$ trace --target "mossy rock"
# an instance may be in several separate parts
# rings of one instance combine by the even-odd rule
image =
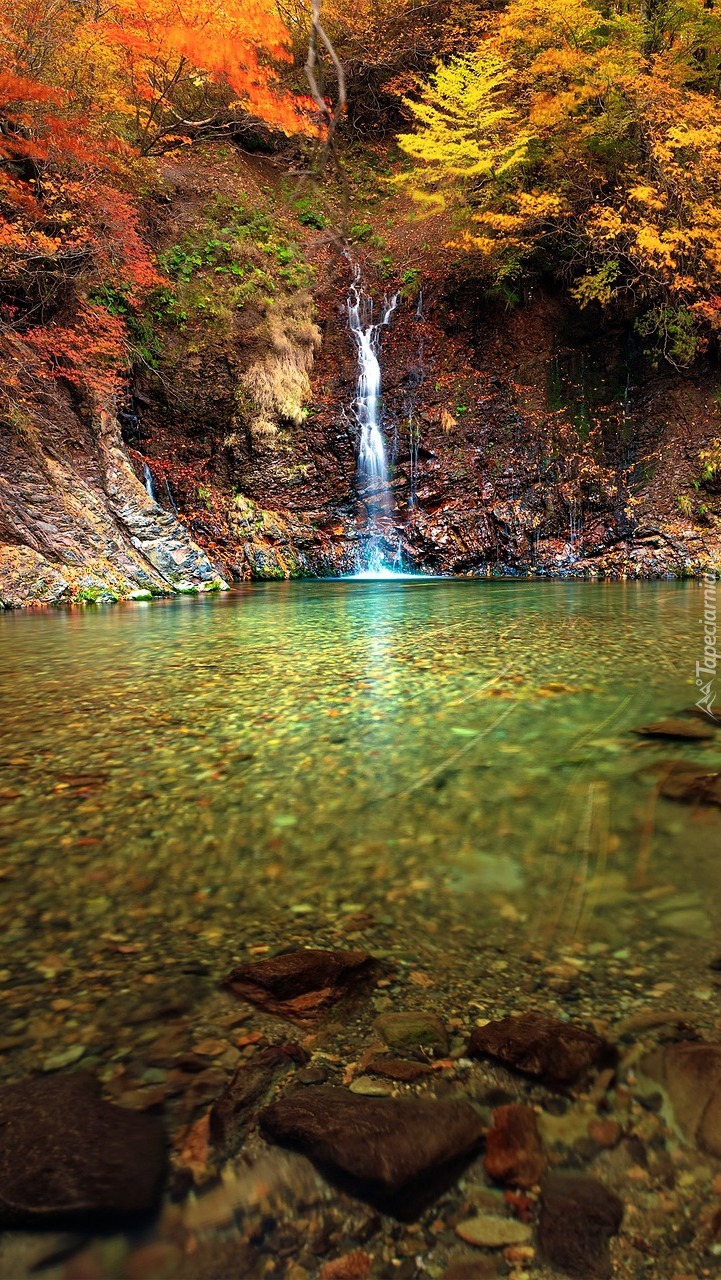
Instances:
[[[449,1042],[445,1026],[435,1014],[424,1012],[382,1014],[374,1022],[374,1026],[389,1047],[402,1054],[417,1056],[423,1052],[443,1056],[449,1052]]]
[[[78,591],[77,597],[78,603],[93,604],[116,603],[119,599],[118,595],[104,587],[94,587],[83,588]]]

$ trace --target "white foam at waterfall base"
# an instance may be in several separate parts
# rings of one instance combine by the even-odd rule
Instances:
[[[362,561],[353,577],[365,579],[379,579],[414,576],[386,564],[385,545],[376,520],[390,515],[390,495],[386,455],[380,420],[381,394],[381,369],[377,353],[381,330],[388,325],[397,305],[398,294],[385,301],[379,321],[373,321],[373,300],[361,289],[360,269],[356,266],[348,300],[349,327],[355,341],[358,358],[358,375],[353,410],[360,427],[358,469],[360,486],[371,496],[366,497],[369,525],[362,552]]]
[[[399,571],[382,566],[378,568],[371,568],[360,570],[349,576],[354,580],[367,580],[410,579],[419,577],[419,575],[411,572]]]

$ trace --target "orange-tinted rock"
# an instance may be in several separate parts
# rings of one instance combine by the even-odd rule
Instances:
[[[240,965],[223,981],[236,995],[267,1012],[301,1022],[317,1017],[346,994],[370,977],[374,963],[369,954],[361,951],[336,951],[300,949],[263,960]]]
[[[319,1273],[318,1280],[365,1280],[369,1276],[373,1266],[373,1257],[361,1250],[355,1250],[338,1258],[329,1261],[322,1266]]]
[[[507,1067],[538,1079],[551,1087],[563,1087],[576,1083],[592,1068],[607,1065],[615,1060],[616,1053],[612,1045],[592,1033],[543,1013],[534,1012],[487,1023],[473,1032],[468,1048],[470,1057],[487,1057],[500,1062]]]
[[[404,1059],[383,1056],[375,1059],[369,1063],[366,1069],[369,1075],[374,1075],[402,1082],[412,1082],[424,1075],[429,1074],[432,1068],[425,1064]]]
[[[493,1112],[493,1124],[486,1136],[486,1152],[484,1158],[484,1166],[489,1176],[496,1181],[507,1185],[529,1188],[538,1183],[546,1167],[546,1163],[535,1114],[531,1108],[522,1104],[510,1104],[496,1108]]]
[[[621,1125],[617,1121],[610,1119],[605,1120],[595,1119],[590,1122],[588,1130],[589,1137],[602,1148],[614,1148],[620,1140],[622,1133]]]

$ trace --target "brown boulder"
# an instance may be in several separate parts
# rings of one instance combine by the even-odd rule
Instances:
[[[535,1114],[529,1106],[514,1103],[497,1107],[492,1114],[493,1125],[486,1135],[486,1150],[484,1158],[484,1166],[491,1179],[506,1185],[529,1188],[537,1184],[544,1172],[546,1163]]]
[[[86,1072],[24,1081],[0,1089],[0,1227],[13,1228],[72,1223],[91,1217],[123,1217],[147,1212],[157,1206],[166,1169],[166,1146],[162,1123],[155,1117],[121,1108],[101,1100],[98,1083]]]
[[[236,1151],[252,1121],[256,1104],[263,1100],[278,1072],[289,1068],[293,1062],[306,1063],[309,1055],[298,1045],[273,1045],[257,1053],[249,1060],[241,1062],[226,1087],[210,1108],[209,1129],[210,1139],[214,1147],[220,1148],[226,1157]]]
[[[663,1086],[668,1096],[679,1128],[703,1150],[716,1157],[721,1157],[721,1044],[710,1044],[698,1042],[681,1042],[667,1045],[647,1055],[641,1062],[642,1073]]]
[[[666,798],[684,803],[721,806],[721,771],[717,768],[690,762],[678,761],[670,761],[657,764],[654,770],[660,777],[659,786],[659,794]]]
[[[303,1022],[317,1017],[346,994],[370,978],[374,963],[371,956],[361,951],[336,951],[301,949],[256,962],[243,964],[234,969],[222,983],[236,995],[266,1012],[287,1018],[292,1021]]]
[[[585,1075],[590,1068],[608,1064],[615,1060],[615,1051],[609,1043],[592,1033],[542,1013],[534,1012],[487,1023],[473,1032],[467,1051],[470,1057],[487,1057],[497,1060],[507,1067],[538,1079],[550,1087],[561,1088],[573,1084]]]
[[[623,1204],[615,1194],[594,1178],[572,1174],[554,1172],[544,1177],[541,1188],[541,1206],[538,1230],[539,1245],[547,1260],[568,1274],[583,1280],[604,1280],[612,1274],[608,1242],[619,1230],[623,1216]]]
[[[706,740],[714,737],[714,731],[711,725],[696,718],[692,719],[675,718],[653,723],[633,730],[637,735],[649,737],[658,737],[682,740]]]
[[[478,1149],[485,1129],[478,1111],[467,1102],[423,1099],[366,1098],[338,1087],[321,1086],[290,1093],[261,1113],[261,1130],[269,1140],[298,1148],[322,1166],[351,1178],[372,1195],[392,1196]]]

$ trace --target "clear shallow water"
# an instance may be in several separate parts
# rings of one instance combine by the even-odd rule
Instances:
[[[499,945],[554,948],[597,941],[619,949],[644,939],[708,952],[716,930],[721,870],[718,816],[653,799],[653,777],[640,772],[655,761],[675,757],[720,760],[721,743],[648,745],[628,731],[693,703],[703,592],[692,584],[391,581],[262,584],[219,597],[0,617],[0,664],[5,695],[0,735],[0,926],[6,941],[0,972],[22,1041],[27,1009],[45,994],[81,993],[89,1026],[67,1034],[92,1045],[97,1003],[112,996],[115,1023],[147,984],[172,986],[196,958],[218,973],[250,946],[321,940],[365,912],[376,922],[361,944],[395,948],[416,963],[426,943],[441,954],[454,929],[493,930]],[[464,933],[453,963],[474,962]]]

